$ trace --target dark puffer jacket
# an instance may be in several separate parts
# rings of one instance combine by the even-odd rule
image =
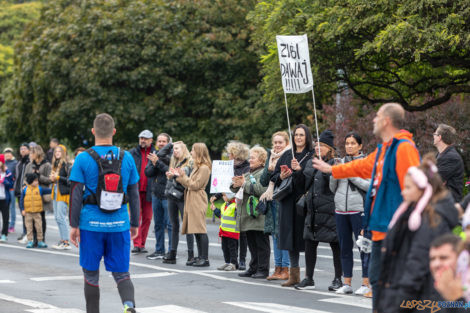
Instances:
[[[166,173],[169,169],[169,163],[171,156],[171,150],[165,149],[168,145],[163,148],[156,155],[159,156],[159,160],[154,165],[150,160],[145,169],[145,174],[149,179],[152,183],[152,195],[160,199],[166,199],[165,192],[167,181]],[[162,154],[162,150],[167,152]]]
[[[441,153],[437,154],[437,165],[438,171],[447,187],[452,194],[453,197],[456,203],[457,202],[461,201],[464,184],[464,164],[462,158],[455,148],[454,146],[449,146]]]
[[[406,212],[402,214],[393,227],[387,234],[382,250],[382,261],[380,278],[378,282],[379,288],[378,297],[378,312],[383,313],[394,312],[418,312],[416,308],[412,310],[404,308],[400,309],[400,304],[405,300],[438,300],[439,296],[433,286],[433,281],[429,267],[429,254],[430,244],[437,236],[451,231],[458,223],[458,213],[454,206],[453,198],[450,194],[433,205],[437,217],[437,224],[432,227],[427,214],[423,214],[421,225],[414,233],[408,229],[408,219],[415,206],[410,206]]]
[[[330,174],[326,174],[313,168],[311,161],[308,161],[304,171],[306,191],[308,189],[307,200],[307,212],[305,220],[304,235],[304,239],[308,240],[324,242],[337,242],[338,240],[336,229],[335,210],[334,193],[329,189],[330,181]],[[330,164],[334,164],[334,159],[327,161]]]

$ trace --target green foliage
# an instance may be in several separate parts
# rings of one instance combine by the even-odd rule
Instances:
[[[46,3],[39,20],[30,27],[17,46],[17,62],[12,83],[8,91],[2,114],[4,130],[15,143],[29,138],[45,143],[51,136],[69,140],[74,146],[81,145],[82,140],[92,141],[90,129],[95,113],[104,112],[112,113],[117,123],[116,140],[122,144],[136,144],[139,130],[147,128],[157,132],[166,131],[176,139],[190,143],[204,140],[213,151],[221,151],[228,139],[243,139],[251,142],[266,137],[260,125],[250,126],[262,114],[256,107],[260,95],[257,89],[260,80],[257,56],[250,47],[250,28],[245,18],[249,10],[253,9],[256,1],[252,0],[233,1],[227,0],[212,1],[119,0],[114,1],[102,0],[75,1],[59,0]]]
[[[402,1],[392,1],[348,0],[342,1],[326,0],[318,1],[296,0],[265,0],[259,2],[249,18],[255,26],[254,42],[261,51],[264,77],[263,86],[268,100],[278,99],[282,93],[275,39],[275,35],[290,35],[307,33],[309,40],[311,62],[319,98],[323,103],[329,102],[330,96],[338,91],[338,81],[342,80],[361,98],[372,104],[388,101],[400,102],[408,111],[423,110],[447,101],[455,94],[470,92],[470,55],[469,51],[470,37],[470,1],[436,0]],[[297,103],[304,102],[305,98],[297,97]]]
[[[21,35],[27,24],[39,16],[39,10],[41,5],[39,1],[29,2],[30,3],[17,4],[21,1],[16,1],[8,0],[10,1],[0,0],[0,91],[1,93],[1,88],[10,77],[12,72],[13,58],[13,47],[15,42]]]

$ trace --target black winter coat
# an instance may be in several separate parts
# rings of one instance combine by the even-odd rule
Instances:
[[[169,163],[164,163],[163,159],[159,159],[155,165],[149,161],[145,169],[145,175],[149,178],[149,182],[152,181],[152,194],[160,199],[166,199],[165,193],[165,189],[167,184],[167,180],[166,173],[169,169]]]
[[[61,195],[66,195],[70,194],[70,183],[69,179],[72,167],[70,163],[65,163],[65,165],[60,168],[59,173],[58,187]]]
[[[14,189],[15,193],[15,197],[20,197],[24,184],[25,169],[27,165],[30,161],[29,159],[29,155],[28,155],[19,160],[17,164],[16,165],[15,178]]]
[[[436,227],[431,227],[428,215],[423,214],[421,225],[414,233],[408,229],[408,220],[414,206],[410,207],[397,221],[393,228],[388,231],[387,236],[383,244],[382,253],[381,275],[378,282],[379,290],[377,297],[379,313],[393,313],[402,311],[407,313],[419,311],[399,307],[403,300],[436,300],[440,298],[433,286],[433,281],[429,267],[429,254],[430,244],[435,238],[449,231],[458,224],[458,213],[454,206],[453,198],[449,195],[437,202],[433,207],[438,218]]]
[[[447,187],[451,192],[455,202],[459,202],[462,198],[462,194],[464,185],[464,166],[463,161],[460,155],[457,151],[454,146],[449,146],[441,153],[437,155],[437,165],[438,171]]]
[[[140,148],[141,150],[140,146],[138,146],[129,151],[133,158],[135,162],[137,170],[140,176],[142,158]],[[153,183],[154,185],[153,179],[148,179],[147,183],[146,194],[146,201],[151,203],[152,199],[152,195],[151,191],[153,190]],[[156,152],[154,146],[151,146],[150,150],[150,154]],[[147,168],[150,163],[151,165],[151,161],[148,161],[147,167],[146,166],[145,172]],[[165,178],[166,179],[166,175]]]
[[[304,188],[305,182],[303,173],[303,169],[292,173],[293,192],[280,201],[279,202],[279,238],[278,242],[280,250],[300,251],[304,251],[305,247],[303,236],[305,217],[298,214],[295,208],[296,201],[304,194]],[[291,168],[292,155],[291,151],[286,151],[280,158],[277,163],[271,179],[275,184],[275,186],[279,186],[282,180],[280,178],[280,165],[286,165]],[[305,149],[300,153],[295,153],[295,157],[300,163],[302,169],[306,167],[307,162],[311,162],[311,152]]]
[[[308,240],[324,242],[338,242],[336,227],[334,194],[329,187],[329,183],[331,174],[326,174],[314,169],[310,158],[304,170],[305,182],[305,190],[308,191],[307,198],[307,212],[305,220],[304,239]],[[327,161],[331,166],[334,162],[334,159]]]

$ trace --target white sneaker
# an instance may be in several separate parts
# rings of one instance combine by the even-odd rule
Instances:
[[[217,266],[217,270],[224,271],[222,270],[226,270],[224,269],[230,265],[229,263],[226,263],[222,265],[218,267]]]
[[[235,271],[237,270],[236,265],[235,265],[231,263],[227,265],[224,269],[224,271]]]
[[[339,288],[336,292],[338,294],[352,294],[353,292],[353,290],[351,286],[346,284],[343,285],[343,286]]]
[[[21,244],[27,244],[28,242],[27,236],[26,235],[21,239],[17,241]]]
[[[64,242],[62,243],[63,249],[64,250],[70,250],[72,249],[69,243]]]
[[[63,250],[63,242],[61,241],[59,241],[59,243],[54,245],[53,244],[51,248],[58,250]]]
[[[355,294],[358,295],[363,295],[369,292],[370,292],[370,288],[367,286],[362,285],[360,288],[355,291]]]

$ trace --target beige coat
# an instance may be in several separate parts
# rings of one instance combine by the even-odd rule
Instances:
[[[206,228],[206,213],[208,206],[208,200],[205,188],[209,180],[211,172],[208,166],[202,165],[203,166],[193,168],[190,176],[177,177],[176,180],[185,187],[184,200],[184,212],[182,228],[182,234],[190,234],[207,233]]]

